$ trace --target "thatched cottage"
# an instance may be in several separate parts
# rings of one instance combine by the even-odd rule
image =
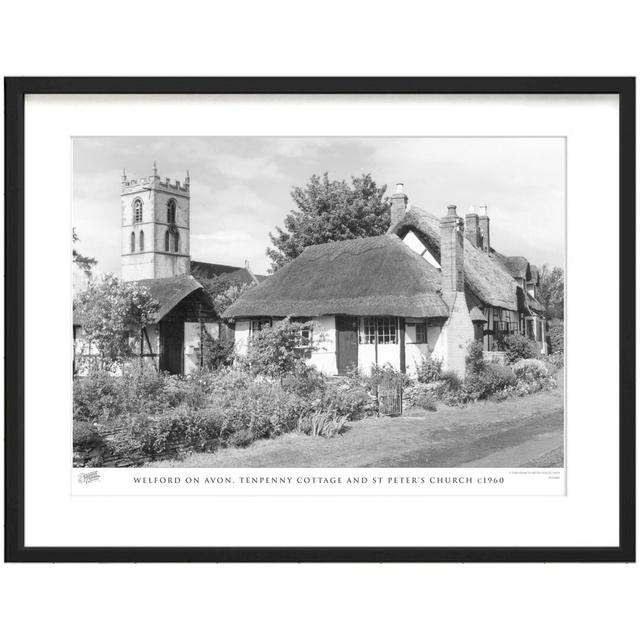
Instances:
[[[309,362],[328,374],[341,374],[353,367],[367,368],[372,364],[389,364],[403,371],[411,372],[424,355],[431,354],[443,360],[443,366],[464,376],[466,348],[471,340],[482,339],[486,352],[497,350],[500,336],[515,333],[527,334],[537,341],[541,353],[546,351],[542,307],[536,298],[539,281],[538,270],[525,259],[505,257],[494,251],[490,244],[490,221],[484,206],[478,214],[473,208],[463,220],[452,205],[442,219],[409,204],[401,183],[392,197],[391,225],[386,235],[307,247],[301,255],[255,287],[249,289],[222,315],[233,324],[237,351],[245,352],[251,335],[265,325],[285,317],[314,321],[316,328]]]

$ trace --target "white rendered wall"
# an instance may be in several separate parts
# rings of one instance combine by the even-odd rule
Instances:
[[[318,370],[328,375],[337,375],[335,316],[319,316],[312,319],[314,323],[313,334],[313,348],[308,364],[315,366]]]
[[[250,320],[237,320],[234,329],[234,344],[236,353],[243,356],[247,354],[248,344],[249,340],[250,324]]]
[[[429,345],[425,343],[415,344],[417,343],[405,343],[405,361],[406,373],[412,376],[416,374],[416,368],[421,362],[424,357],[429,357]]]

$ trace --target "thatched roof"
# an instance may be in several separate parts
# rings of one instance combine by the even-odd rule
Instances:
[[[191,275],[176,276],[178,277],[138,280],[138,284],[145,286],[149,291],[153,298],[158,302],[160,306],[158,311],[155,315],[155,320],[159,321],[187,296],[199,289],[205,291],[200,283]]]
[[[493,257],[477,248],[465,238],[464,245],[464,258],[465,282],[473,293],[485,304],[511,310],[517,310],[516,284],[513,279]],[[388,233],[403,237],[411,230],[425,243],[438,259],[440,255],[440,237],[439,218],[417,207],[411,205],[401,220],[390,228]]]
[[[257,286],[249,289],[223,313],[226,318],[265,316],[312,316],[342,314],[363,316],[370,315],[391,315],[419,317],[447,317],[449,312],[439,292],[441,279],[439,271],[419,256],[395,236],[388,235],[342,241],[307,247],[302,254]]]
[[[474,306],[470,311],[470,317],[472,321],[472,322],[479,321],[486,322],[485,316],[484,315],[480,309],[476,306]]]
[[[207,278],[213,278],[225,274],[231,280],[240,284],[254,284],[256,281],[259,282],[267,278],[267,276],[254,274],[245,267],[238,267],[191,260],[191,274],[197,277],[200,274]]]
[[[530,310],[534,311],[538,313],[544,313],[545,309],[543,305],[533,297],[527,292],[526,297],[526,303]]]
[[[531,274],[528,260],[524,257],[520,256],[506,256],[494,250],[492,253],[493,257],[497,260],[510,275],[515,278],[521,278],[529,282],[531,278]]]

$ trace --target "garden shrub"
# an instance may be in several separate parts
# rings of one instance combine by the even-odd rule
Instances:
[[[463,384],[462,379],[454,371],[446,370],[440,374],[440,380],[442,383],[441,388],[454,391],[460,388]]]
[[[436,396],[434,390],[434,386],[432,382],[427,384],[418,382],[407,389],[404,393],[404,401],[407,406],[411,408],[419,408],[424,410],[433,411],[437,410]]]
[[[434,357],[430,355],[431,356],[423,356],[418,364],[416,364],[416,378],[419,383],[429,383],[439,380],[442,370],[442,360]]]
[[[469,345],[467,349],[466,362],[466,369],[468,374],[479,374],[485,370],[485,362],[483,356],[483,343],[479,340],[474,340]]]
[[[338,383],[332,381],[327,384],[326,389],[322,395],[313,398],[317,405],[344,417],[350,420],[359,418],[376,413],[377,409],[375,394],[369,391],[368,386],[364,383],[359,383],[353,381]]]
[[[554,320],[550,325],[548,329],[548,340],[551,347],[551,353],[556,354],[562,354],[564,351],[564,322],[559,320]]]
[[[247,361],[253,373],[265,375],[271,377],[280,377],[294,372],[300,362],[306,359],[306,344],[309,339],[304,336],[313,330],[314,322],[292,322],[288,317],[269,327],[265,327],[252,336],[249,342],[247,356]]]
[[[119,379],[103,371],[96,371],[83,378],[76,378],[73,385],[74,419],[79,421],[96,422],[102,418],[108,419],[121,411],[122,398],[119,388]]]
[[[519,360],[535,358],[539,352],[536,343],[525,336],[517,334],[505,336],[501,344],[506,353],[506,360],[507,364],[511,364]]]
[[[526,395],[540,391],[552,389],[556,387],[557,383],[555,378],[545,363],[537,359],[528,359],[517,362],[514,366],[514,372],[517,379],[516,391],[517,395]]]
[[[73,420],[73,443],[74,447],[85,448],[101,445],[103,441],[101,436],[96,427],[92,424],[82,421]]]
[[[299,362],[292,373],[283,378],[282,383],[283,388],[299,395],[308,396],[318,392],[322,393],[326,389],[327,383],[327,376],[317,370],[315,366],[308,365],[303,362]]]

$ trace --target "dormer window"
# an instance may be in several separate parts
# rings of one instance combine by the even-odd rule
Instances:
[[[170,199],[167,204],[167,220],[169,224],[176,224],[176,202],[174,199]]]
[[[136,199],[133,204],[134,218],[134,223],[138,223],[142,222],[143,209],[143,205],[142,200]]]

